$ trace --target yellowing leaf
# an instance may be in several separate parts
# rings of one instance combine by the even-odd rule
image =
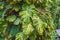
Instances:
[[[13,1],[11,2],[9,3],[11,4],[15,4],[17,3]]]

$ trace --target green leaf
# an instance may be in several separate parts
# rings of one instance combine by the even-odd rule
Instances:
[[[5,14],[7,10],[8,9],[2,9],[0,12],[0,18],[4,18]]]
[[[4,6],[4,9],[0,10],[0,18],[4,18],[4,16],[7,16],[5,14],[8,10],[9,9],[11,8],[11,5],[6,5],[8,6]]]
[[[25,33],[21,32],[17,34],[16,35],[16,39],[14,40],[25,40],[29,37],[23,34]]]
[[[37,34],[36,36],[36,31],[34,30],[31,34],[29,38],[31,40],[36,40]]]
[[[4,30],[7,26],[8,25],[6,21],[2,21],[0,25],[0,31],[4,31]]]
[[[3,9],[4,7],[4,2],[0,2],[0,9]]]
[[[5,38],[3,34],[4,33],[0,33],[0,40],[5,40]]]
[[[5,38],[4,37],[0,37],[0,40],[5,40]]]
[[[51,34],[51,40],[57,40],[58,35],[56,31],[57,30],[52,30],[50,36]]]
[[[18,25],[20,23],[20,19],[18,18],[14,21],[14,25]]]
[[[30,24],[26,24],[22,26],[23,32],[25,35],[30,35],[33,31],[34,29],[32,25]]]
[[[16,18],[16,16],[14,15],[10,15],[12,16],[9,16],[5,19],[10,22],[14,22]]]
[[[17,26],[12,26],[12,27],[9,34],[9,38],[14,37],[19,31],[19,27]]]
[[[41,35],[43,35],[43,31],[44,31],[42,24],[43,23],[42,19],[39,18],[39,15],[38,17],[35,13],[32,18],[34,27],[36,28],[37,32]]]
[[[14,5],[12,5],[14,10],[17,12],[21,9],[20,6],[21,5],[16,4]],[[18,6],[18,7],[17,8],[17,6]]]
[[[22,10],[27,10],[28,6],[27,4],[23,4],[22,6]]]
[[[30,21],[30,19],[31,15],[27,12],[29,11],[21,11],[23,12],[19,12],[19,16],[21,16],[21,22],[24,23],[28,24]]]

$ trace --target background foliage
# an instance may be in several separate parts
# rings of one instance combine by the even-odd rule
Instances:
[[[60,27],[60,17],[59,19],[60,15],[59,13],[60,11],[60,6],[59,2],[60,2],[59,0],[0,0],[0,40],[56,40],[57,34],[55,30],[58,28],[60,28],[59,25]]]

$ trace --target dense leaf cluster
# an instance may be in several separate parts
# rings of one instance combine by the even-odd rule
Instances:
[[[57,10],[60,9],[56,7],[58,6],[60,4],[55,2],[59,2],[60,1],[50,0],[0,0],[0,40],[55,40],[56,34],[57,36],[55,29],[57,25],[56,23],[57,21],[55,20],[58,19],[60,24],[60,18],[58,16],[56,19],[56,14],[57,14],[56,8],[57,8]]]

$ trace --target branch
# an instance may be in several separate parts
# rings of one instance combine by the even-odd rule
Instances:
[[[15,9],[11,9],[9,12],[9,15],[13,10]]]
[[[44,11],[37,9],[39,8],[35,8],[36,11],[47,17],[49,17],[44,13],[46,12],[42,12]]]
[[[42,11],[36,8],[35,9],[36,11],[44,15],[46,14]]]

